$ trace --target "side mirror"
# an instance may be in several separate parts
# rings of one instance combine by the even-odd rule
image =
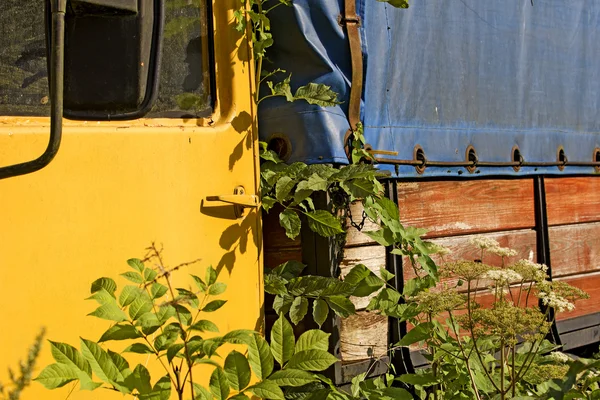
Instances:
[[[139,118],[149,111],[157,95],[159,75],[159,65],[164,14],[162,0],[69,0],[46,0],[48,62],[51,110],[50,136],[48,146],[42,155],[34,160],[0,168],[0,179],[32,173],[48,165],[57,153],[61,143],[63,114],[69,118],[102,120]]]

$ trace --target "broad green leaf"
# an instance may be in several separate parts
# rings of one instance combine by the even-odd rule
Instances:
[[[357,285],[352,295],[358,297],[366,297],[370,295],[378,290],[385,285],[385,281],[373,274],[371,274]]]
[[[201,310],[204,312],[213,312],[217,310],[223,306],[227,301],[225,300],[215,300],[210,302]]]
[[[169,400],[171,393],[171,383],[170,379],[168,375],[166,375],[159,379],[155,385],[150,393],[146,394],[139,395],[138,398],[140,400]]]
[[[224,342],[222,338],[211,338],[213,339],[209,339],[202,341],[202,351],[209,357],[211,357],[215,354],[218,349]]]
[[[328,284],[320,294],[320,295],[324,297],[337,296],[349,297],[355,290],[353,286],[349,284],[338,279],[332,278],[325,278],[328,280]]]
[[[403,400],[412,400],[413,396],[406,389],[394,387],[387,387],[382,390],[382,394],[383,394],[382,398],[386,399]]]
[[[264,275],[264,291],[270,294],[277,295],[283,295],[287,294],[286,281],[283,277],[277,275],[272,273]]]
[[[430,276],[437,280],[438,278],[438,272],[437,267],[435,263],[429,256],[425,255],[422,256],[417,259],[419,263],[428,274]]]
[[[57,342],[49,341],[51,346],[51,353],[56,362],[60,364],[64,364],[72,367],[82,372],[91,377],[91,368],[89,364],[77,349],[69,344]]]
[[[277,371],[270,376],[268,380],[273,382],[280,386],[284,386],[297,387],[305,385],[309,383],[317,381],[317,378],[311,373],[302,370],[289,368],[291,369],[286,369]]]
[[[341,104],[337,99],[337,93],[331,89],[331,87],[323,84],[319,84],[311,82],[307,85],[298,88],[294,96],[294,100],[302,99],[311,104],[319,105],[325,107],[329,107]],[[397,0],[389,0],[392,1],[399,1]]]
[[[217,277],[217,272],[212,266],[208,266],[206,269],[205,276],[205,283],[209,286],[213,285],[216,281]]]
[[[166,305],[162,305],[158,310],[156,314],[156,316],[160,323],[163,324],[176,315],[176,310],[172,305],[168,304]]]
[[[234,390],[239,391],[243,390],[250,382],[251,374],[250,366],[248,361],[244,355],[234,350],[228,354],[225,360],[224,367],[224,372],[230,385]]]
[[[362,231],[363,234],[369,237],[373,240],[379,244],[383,246],[392,246],[395,242],[394,234],[389,228],[385,227],[376,231]]]
[[[247,390],[256,396],[263,399],[276,400],[285,400],[284,394],[277,384],[268,380],[259,383],[248,388]]]
[[[342,228],[339,220],[333,216],[330,212],[323,210],[317,210],[317,211],[305,213],[307,217],[308,224],[311,230],[324,237],[330,237],[345,232]]]
[[[202,279],[195,275],[191,275],[197,286],[200,290],[202,293],[206,292],[207,288],[207,286]]]
[[[292,326],[282,313],[273,326],[271,332],[271,350],[275,359],[282,367],[294,354],[295,339]]]
[[[134,343],[122,351],[124,352],[128,352],[142,354],[154,354],[154,352],[148,345],[141,343]]]
[[[329,312],[329,308],[326,301],[322,299],[315,299],[313,303],[313,313],[312,311],[314,321],[318,324],[320,328],[326,320]]]
[[[177,318],[180,318],[182,323],[185,325],[189,325],[191,323],[192,319],[192,315],[189,309],[180,304],[174,304],[171,306],[175,309]],[[213,304],[211,307],[216,305]],[[210,302],[209,305],[211,304]]]
[[[420,374],[408,374],[402,375],[396,378],[398,381],[412,385],[426,386],[430,386],[439,383],[439,379],[431,373],[422,373]]]
[[[124,307],[129,305],[139,297],[142,293],[142,289],[136,286],[128,285],[123,288],[119,297],[119,304]]]
[[[103,305],[106,304],[115,303],[115,297],[114,295],[103,288],[99,288],[89,297],[85,300],[96,300],[99,304]]]
[[[140,260],[136,258],[132,258],[132,259],[127,260],[127,264],[134,269],[141,273],[144,269],[145,268],[143,262]]]
[[[138,273],[129,271],[121,274],[119,274],[128,280],[132,282],[137,284],[141,284],[143,283],[143,279],[141,275]]]
[[[131,372],[129,369],[129,363],[124,357],[117,353],[109,349],[107,352],[109,356],[117,368],[121,373],[124,377],[130,374]]]
[[[298,352],[292,357],[286,366],[286,369],[298,369],[306,371],[323,371],[338,361],[336,357],[326,351],[314,349],[310,350],[306,350]]]
[[[205,331],[218,333],[219,331],[218,327],[212,322],[208,320],[200,320],[195,323],[188,329],[192,330],[195,330],[203,332]]]
[[[119,307],[115,301],[102,305],[92,312],[87,315],[94,316],[102,319],[106,319],[111,321],[120,322],[127,320],[127,316]]]
[[[280,202],[287,200],[290,195],[291,191],[296,184],[295,180],[288,176],[283,176],[277,181],[276,186],[276,199]]]
[[[395,276],[394,274],[386,270],[385,267],[381,267],[380,271],[380,275],[383,280],[387,282],[394,278]]]
[[[123,380],[123,377],[118,369],[106,351],[103,350],[99,345],[94,342],[81,338],[81,346],[82,354],[89,363],[93,372],[102,380],[106,382]]]
[[[51,364],[43,369],[39,375],[34,380],[39,382],[47,389],[53,389],[61,387],[72,381],[79,379],[79,371],[75,367],[64,364]]]
[[[235,330],[229,332],[223,336],[223,341],[233,344],[244,344],[248,345],[254,341],[255,331],[249,330],[239,329],[241,330]]]
[[[256,376],[260,379],[266,379],[272,372],[274,365],[274,360],[269,346],[263,337],[256,333],[251,335],[247,344],[248,346],[248,360],[251,367]]]
[[[298,353],[302,351],[309,350],[320,350],[327,351],[329,348],[329,340],[330,334],[316,329],[305,331],[300,337],[299,337],[295,347],[295,352]]]
[[[223,293],[226,289],[227,285],[224,283],[221,282],[217,282],[210,286],[209,291],[209,295],[215,296]]]
[[[134,326],[130,325],[121,325],[117,324],[109,328],[102,336],[98,341],[99,343],[111,340],[118,340],[135,339],[143,336]]]
[[[348,284],[355,286],[367,277],[370,276],[371,272],[365,265],[361,264],[357,264],[344,276],[343,281]]]
[[[168,290],[167,286],[161,284],[157,282],[154,282],[151,286],[150,293],[151,299],[157,299],[165,295]]]
[[[210,400],[214,399],[212,394],[209,390],[202,386],[194,382],[194,392],[195,396],[196,396],[194,400]]]
[[[137,389],[140,394],[147,394],[152,392],[152,386],[150,380],[150,374],[148,370],[142,364],[138,364],[130,375],[126,378],[124,382],[126,386],[132,389],[134,388]]]
[[[308,301],[305,297],[298,296],[294,300],[291,306],[290,311],[290,317],[292,322],[296,325],[304,318],[308,310]]]
[[[290,84],[291,74],[282,81],[274,85],[272,81],[266,81],[267,85],[270,90],[272,95],[277,96],[281,96],[286,97],[288,102],[292,102],[295,100],[292,94]],[[270,34],[263,33],[263,40],[254,40],[254,52],[261,57],[264,55],[264,50],[272,45],[273,40]],[[252,16],[253,14],[252,12],[248,13]]]
[[[154,333],[163,323],[158,319],[157,315],[151,312],[149,312],[142,315],[136,322],[135,325],[141,327],[143,333],[147,335]]]
[[[403,336],[396,346],[403,346],[405,347],[418,342],[426,339],[432,336],[434,324],[430,322],[426,322],[415,326]]]
[[[359,199],[364,198],[371,195],[377,194],[375,189],[375,185],[373,181],[363,178],[361,179],[355,179],[351,181],[348,181],[341,185],[343,189],[355,199]]]
[[[230,388],[227,379],[227,377],[221,368],[215,368],[211,375],[209,384],[210,390],[216,400],[222,400],[227,399],[230,392]]]
[[[349,295],[352,293],[352,286],[346,284],[338,287],[338,283],[343,283],[337,279],[319,276],[300,276],[302,277],[295,278],[289,281],[288,288],[289,293],[295,296],[319,296],[326,290],[330,290],[331,286],[336,286],[337,289],[346,289]]]
[[[290,280],[297,277],[301,274],[305,267],[305,265],[299,261],[291,260],[279,265],[271,271],[272,273],[280,276],[286,280]]]
[[[287,209],[280,213],[279,216],[280,225],[286,230],[286,236],[291,239],[295,239],[300,233],[301,226],[301,222],[299,216],[294,210]]]
[[[178,304],[185,304],[190,306],[196,309],[199,305],[199,300],[195,293],[191,292],[191,291],[184,288],[176,288],[178,295],[175,300]]]
[[[117,288],[117,284],[116,283],[113,279],[105,277],[103,277],[94,281],[91,286],[91,292],[92,294],[102,289],[104,289],[114,297],[114,294]]]
[[[303,191],[307,190],[312,191],[323,191],[327,190],[329,184],[327,180],[316,173],[314,173],[306,180],[301,181],[298,185],[296,191]]]
[[[154,347],[157,351],[161,351],[167,348],[177,340],[178,336],[178,332],[165,330],[165,331],[156,337],[154,341]]]
[[[144,279],[145,282],[149,282],[153,281],[156,277],[157,276],[157,272],[151,268],[146,268],[143,273]]]
[[[282,314],[288,313],[290,309],[294,299],[294,297],[288,295],[278,296],[280,295],[276,296],[273,302],[273,307],[274,311],[278,314]]]
[[[169,363],[178,355],[181,350],[185,347],[183,343],[175,343],[168,347],[167,352],[167,359]]]
[[[151,311],[153,307],[152,308],[152,303],[148,296],[144,293],[139,296],[136,300],[131,303],[129,307],[129,314],[130,318],[134,321],[141,317],[144,314]]]
[[[355,314],[355,307],[353,303],[347,298],[342,296],[332,296],[326,299],[326,300],[332,310],[339,316],[343,318],[346,318],[351,315]]]

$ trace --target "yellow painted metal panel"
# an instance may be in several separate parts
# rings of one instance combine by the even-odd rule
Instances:
[[[223,297],[229,302],[213,316],[221,332],[239,328],[261,329],[263,296],[262,281],[260,219],[255,209],[240,219],[235,218],[232,205],[205,202],[206,196],[232,194],[235,186],[242,185],[248,194],[257,194],[256,126],[251,95],[252,73],[248,47],[231,27],[235,0],[214,3],[217,107],[213,118],[202,120],[142,120],[127,122],[66,122],[62,146],[56,158],[48,167],[34,174],[0,181],[0,349],[2,353],[0,371],[22,359],[41,326],[47,327],[47,338],[79,346],[79,336],[95,339],[110,326],[110,322],[84,316],[95,309],[93,302],[82,300],[89,296],[90,282],[101,276],[115,277],[128,268],[125,262],[128,258],[143,256],[145,248],[153,241],[164,246],[164,257],[170,265],[201,258],[201,262],[173,274],[176,286],[186,286],[188,273],[202,275],[207,264],[221,269],[220,279],[229,285]],[[47,139],[48,121],[42,118],[0,117],[0,165],[26,160],[41,153]],[[23,394],[22,399],[65,399],[71,385],[50,393],[34,382]],[[117,399],[122,395],[103,390],[91,393],[75,391],[69,399]],[[36,373],[51,362],[49,346],[45,343]],[[153,370],[153,380],[158,379],[160,371]]]

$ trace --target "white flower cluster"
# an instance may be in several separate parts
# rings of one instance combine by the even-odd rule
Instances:
[[[427,244],[429,251],[433,254],[438,254],[442,256],[447,255],[452,253],[452,251],[448,248],[432,242],[428,242]]]
[[[549,359],[555,362],[560,363],[566,363],[572,359],[567,355],[561,352],[556,351],[551,353],[546,357]]]
[[[509,248],[505,248],[498,246],[494,246],[487,249],[487,251],[501,257],[509,257],[516,256],[518,253],[514,250]]]
[[[568,311],[572,311],[576,306],[563,297],[558,295],[553,292],[548,293],[540,290],[538,296],[542,301],[543,304],[553,308],[558,312]]]
[[[491,270],[486,272],[481,278],[486,279],[492,280],[498,283],[503,283],[518,282],[523,280],[522,276],[518,273],[511,269],[500,269],[496,270]]]
[[[542,281],[547,278],[547,274],[548,268],[545,264],[541,264],[535,263],[530,260],[523,259],[518,261],[516,265],[518,265],[530,271],[531,272],[527,273],[528,279],[532,279],[536,281]]]
[[[469,241],[469,243],[481,249],[486,249],[495,247],[499,247],[499,243],[495,240],[487,237],[481,236],[473,236]]]

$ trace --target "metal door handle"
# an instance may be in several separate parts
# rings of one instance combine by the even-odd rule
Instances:
[[[206,199],[208,201],[218,201],[234,205],[234,209],[235,215],[239,218],[243,216],[244,212],[244,208],[255,208],[259,206],[259,197],[255,195],[249,195],[245,194],[245,189],[241,186],[239,186],[234,189],[234,194],[224,195],[207,196]]]

